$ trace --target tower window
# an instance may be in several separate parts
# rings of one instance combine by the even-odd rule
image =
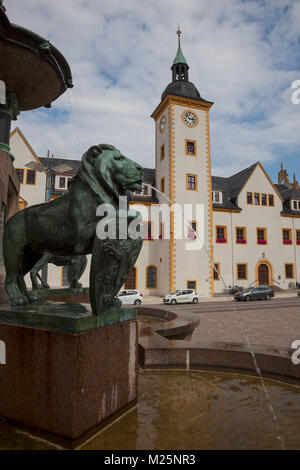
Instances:
[[[163,144],[160,148],[160,161],[162,161],[164,159],[165,155],[165,147]]]
[[[186,184],[187,182],[187,190],[197,190],[197,175],[192,175],[188,174],[190,175],[186,175],[186,180],[187,178]]]
[[[189,155],[196,156],[196,141],[192,140],[185,140],[185,151],[186,155]]]
[[[192,280],[194,281],[188,280],[187,283],[187,289],[191,289],[196,290],[196,281]]]
[[[165,191],[165,178],[162,178],[160,182],[160,190],[163,194]]]

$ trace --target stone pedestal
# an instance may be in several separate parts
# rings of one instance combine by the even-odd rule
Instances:
[[[22,324],[22,318],[15,320],[18,315],[17,309],[11,312],[13,320],[8,320],[9,309],[0,306],[0,339],[2,354],[0,358],[0,415],[24,426],[47,433],[49,437],[59,441],[67,446],[73,447],[93,433],[98,431],[107,421],[136,403],[137,395],[137,322],[135,318],[135,309],[131,309],[125,321],[103,326],[90,327],[85,319],[83,331],[71,332],[72,321],[67,322],[67,331],[58,331],[57,326],[57,315],[40,320],[42,326],[49,324],[47,328]],[[82,321],[79,313],[73,323]],[[29,312],[28,322],[32,321],[32,316]],[[54,329],[51,324],[55,316]],[[36,317],[44,315],[36,312]]]

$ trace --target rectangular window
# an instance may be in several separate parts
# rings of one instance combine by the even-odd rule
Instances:
[[[298,210],[298,205],[296,200],[294,200],[293,203],[293,208],[294,210]]]
[[[285,275],[286,279],[294,279],[294,265],[292,264],[285,264]]]
[[[212,194],[212,202],[215,203],[222,203],[222,192],[218,191],[213,191]]]
[[[190,140],[185,140],[185,151],[186,155],[191,156],[189,155],[196,156],[196,141]]]
[[[261,205],[263,206],[267,206],[267,194],[261,194]]]
[[[197,190],[197,175],[193,175],[189,174],[190,175],[186,175],[187,181],[187,190]]]
[[[156,288],[157,284],[157,268],[154,266],[148,266],[150,267],[146,268],[146,288],[152,288],[150,289]]]
[[[214,266],[213,274],[213,278],[215,281],[219,281],[220,279],[220,265],[219,263],[215,263]]]
[[[24,169],[20,169],[16,168],[16,173],[18,177],[21,184],[24,182]]]
[[[271,194],[268,195],[269,202],[269,206],[274,207],[274,196]]]
[[[151,222],[142,222],[142,224],[144,232],[144,240],[152,240],[152,226]]]
[[[36,171],[34,170],[29,170],[28,168],[27,173],[26,184],[33,185],[35,185],[36,179]]]
[[[296,230],[296,244],[299,245],[300,245],[300,230]]]
[[[141,196],[148,196],[150,193],[150,189],[148,185],[146,184],[142,184],[142,190],[140,191],[135,191],[135,194]]]
[[[187,283],[187,287],[188,289],[192,289],[196,290],[196,281],[188,280]]]
[[[165,178],[162,178],[160,182],[160,190],[163,194],[165,191]]]
[[[164,159],[165,155],[165,147],[163,144],[160,148],[160,161],[162,161]]]
[[[247,280],[248,276],[247,275],[247,264],[245,263],[241,264],[237,264],[237,279],[240,280]]]
[[[264,228],[257,228],[257,244],[267,244],[267,240],[266,229]]]
[[[245,244],[247,242],[246,239],[246,228],[244,227],[236,227],[236,243],[243,244]]]
[[[66,179],[65,177],[59,177],[59,188],[61,189],[65,189]]]
[[[216,226],[216,243],[226,243],[227,241],[227,227],[225,226]]]
[[[287,245],[291,245],[292,243],[292,233],[291,229],[282,229],[282,232],[283,244]]]
[[[258,193],[254,193],[254,205],[260,205],[260,194]]]
[[[253,193],[251,192],[247,192],[247,204],[251,204],[252,206],[253,202]]]
[[[197,232],[197,222],[195,221],[190,221],[187,227],[187,237],[190,238],[195,239],[197,237],[195,232]]]

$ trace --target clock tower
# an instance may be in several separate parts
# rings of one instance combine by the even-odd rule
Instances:
[[[194,84],[189,81],[189,67],[182,51],[180,38],[181,32],[178,27],[178,49],[171,68],[172,72],[172,80],[162,94],[161,101],[152,115],[155,122],[156,180],[156,186],[174,204],[179,204],[182,210],[186,209],[184,218],[180,217],[183,225],[182,238],[177,238],[175,227],[177,223],[178,211],[170,218],[170,239],[161,241],[161,253],[164,261],[161,270],[161,277],[166,285],[160,287],[166,291],[190,288],[196,289],[200,296],[213,296],[212,198],[210,148],[209,111],[213,103],[202,98]],[[198,239],[194,239],[190,225],[197,231]],[[166,203],[165,199],[160,195],[159,203]]]

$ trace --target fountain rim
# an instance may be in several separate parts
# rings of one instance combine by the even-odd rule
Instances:
[[[7,43],[22,48],[28,52],[34,53],[38,60],[47,62],[57,73],[58,78],[60,81],[60,89],[59,93],[52,93],[51,102],[55,100],[69,88],[73,87],[71,70],[67,61],[63,55],[54,45],[38,34],[28,29],[10,22],[5,12],[0,7],[0,43]],[[39,48],[42,44],[46,44],[48,43],[51,48],[48,53],[38,54]],[[35,109],[39,106],[34,105],[33,107],[27,106],[25,108],[19,105],[20,111]],[[6,87],[8,91],[15,91],[10,87],[10,83],[6,83]],[[50,103],[41,102],[40,106],[45,106]]]

